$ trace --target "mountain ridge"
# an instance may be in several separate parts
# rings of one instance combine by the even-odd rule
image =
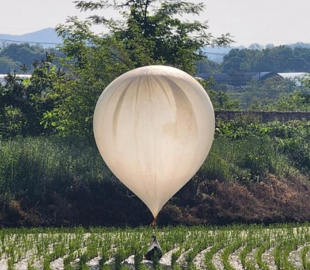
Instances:
[[[40,30],[20,35],[2,34],[0,32],[0,41],[6,43],[25,43],[40,44],[44,47],[48,47],[55,46],[62,43],[62,38],[57,35],[56,31],[52,28],[45,28]]]

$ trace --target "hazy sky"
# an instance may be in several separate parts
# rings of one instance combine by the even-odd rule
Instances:
[[[229,32],[234,37],[235,45],[248,45],[254,43],[264,44],[272,43],[276,45],[293,43],[298,41],[310,43],[310,0],[211,0],[192,0],[192,2],[204,2],[206,9],[200,16],[194,19],[203,20],[208,20],[210,28],[210,32],[215,36]],[[49,27],[54,27],[60,23],[64,23],[67,17],[76,15],[83,19],[87,18],[87,14],[78,12],[71,0],[0,0],[0,34],[22,34],[32,32]],[[104,11],[103,14],[116,17],[117,13]]]

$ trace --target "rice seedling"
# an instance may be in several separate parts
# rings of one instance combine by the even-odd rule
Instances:
[[[310,251],[310,246],[305,246],[301,251],[301,255],[302,265],[304,270],[310,270],[310,261],[307,261],[307,255]]]

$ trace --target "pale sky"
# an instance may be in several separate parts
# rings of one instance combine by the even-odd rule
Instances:
[[[206,6],[205,11],[198,17],[194,18],[203,21],[208,20],[210,28],[210,32],[215,36],[229,32],[234,37],[235,43],[232,45],[242,45],[247,46],[253,43],[258,43],[264,45],[272,42],[274,45],[287,44],[298,42],[310,43],[310,0],[210,0],[190,0],[196,3],[203,1]],[[0,0],[0,34],[23,34],[36,31],[44,28],[53,27],[60,23],[64,23],[67,17],[76,15],[82,19],[86,18],[87,14],[78,12],[71,0]],[[115,12],[101,11],[103,15],[110,16],[118,16]],[[96,27],[95,31],[99,31]]]

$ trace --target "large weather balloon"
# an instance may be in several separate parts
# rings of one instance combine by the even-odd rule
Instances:
[[[213,107],[208,96],[203,88],[193,77],[178,69],[165,66],[147,66],[130,71],[115,79],[102,93],[96,105],[94,116],[94,133],[96,142],[101,155],[107,165],[114,174],[120,180],[144,202],[150,210],[155,218],[164,205],[197,171],[204,161],[210,149],[213,140],[215,124]]]

